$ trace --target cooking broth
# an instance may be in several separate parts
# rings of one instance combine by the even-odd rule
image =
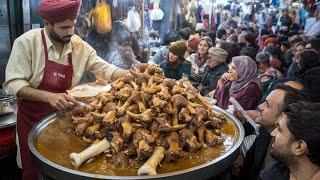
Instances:
[[[79,153],[88,147],[88,144],[83,141],[80,137],[74,134],[69,131],[68,123],[62,119],[56,119],[45,127],[39,135],[36,143],[36,147],[40,153],[46,158],[51,161],[62,166],[72,169],[74,169],[72,164],[70,162],[69,157],[70,153],[74,152]],[[164,163],[159,167],[157,169],[157,173],[159,174],[177,171],[197,166],[212,160],[227,152],[236,142],[239,136],[235,126],[229,120],[221,130],[225,138],[224,144],[213,148],[206,148],[196,153],[187,153],[175,163]],[[115,167],[107,162],[105,155],[101,155],[89,163],[85,163],[80,167],[79,171],[95,174],[122,176],[137,176],[137,170],[142,166],[144,162],[134,160],[130,160],[129,166]]]

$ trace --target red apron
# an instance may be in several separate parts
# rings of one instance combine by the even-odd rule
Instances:
[[[32,128],[44,117],[56,111],[56,110],[47,103],[28,100],[23,99],[19,99],[18,102],[17,125],[17,129],[19,140],[20,150],[23,170],[22,179],[25,180],[32,180],[37,179],[38,174],[36,168],[32,162],[31,157],[31,153],[28,147],[27,138],[28,140],[28,135]],[[71,52],[68,56],[68,64],[67,66],[56,63],[48,59],[48,54],[46,41],[44,33],[44,29],[41,29],[41,35],[42,39],[45,53],[45,66],[44,71],[43,78],[40,84],[37,89],[55,93],[63,93],[71,87],[73,70],[72,59]]]

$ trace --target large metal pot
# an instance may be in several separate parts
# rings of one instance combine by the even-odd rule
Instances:
[[[64,179],[68,180],[71,179],[161,179],[171,179],[169,180],[178,179],[208,179],[217,175],[229,167],[239,155],[240,146],[243,140],[244,136],[244,130],[242,125],[234,116],[227,112],[215,106],[214,105],[213,110],[222,114],[226,116],[235,126],[238,132],[239,136],[235,144],[224,154],[219,157],[204,164],[191,168],[179,171],[169,173],[161,174],[154,176],[108,176],[95,174],[91,174],[74,170],[61,166],[50,161],[40,154],[35,147],[35,144],[39,135],[43,129],[45,129],[47,125],[55,120],[58,115],[54,114],[46,118],[35,126],[32,130],[29,135],[28,140],[29,149],[31,150],[34,161],[38,167],[42,174],[50,178],[55,179],[63,180]]]

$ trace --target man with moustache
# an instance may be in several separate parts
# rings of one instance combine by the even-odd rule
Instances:
[[[260,124],[259,135],[250,135],[245,137],[242,148],[244,156],[243,165],[240,170],[240,179],[255,180],[258,176],[260,172],[264,167],[266,163],[270,160],[269,148],[271,140],[271,136],[270,133],[274,130],[276,121],[282,116],[282,108],[285,104],[289,104],[298,100],[305,100],[305,95],[301,91],[303,87],[300,83],[294,81],[290,81],[285,84],[280,84],[269,94],[264,102],[258,106],[258,111],[248,113],[255,118],[256,123]]]
[[[320,150],[320,103],[310,103],[299,101],[288,105],[284,109],[284,113],[276,125],[276,129],[271,134],[275,139],[271,149],[271,154],[277,161],[272,161],[260,175],[258,179],[265,180],[320,180],[320,158],[319,154]],[[285,170],[286,166],[289,170],[289,172]]]
[[[105,56],[105,60],[109,63],[114,65],[123,69],[129,69],[133,66],[139,64],[139,61],[137,60],[133,51],[133,38],[130,31],[129,30],[125,25],[121,24],[120,24],[116,26],[113,26],[112,35],[112,41],[114,44],[114,49]]]
[[[71,88],[78,84],[84,72],[89,71],[109,81],[114,80],[128,73],[128,72],[106,62],[96,55],[96,51],[78,36],[74,34],[74,29],[81,5],[81,0],[42,0],[38,7],[38,13],[44,21],[45,27],[40,29],[34,29],[27,32],[22,35],[15,40],[9,60],[6,69],[6,80],[3,86],[4,90],[8,93],[18,97],[17,130],[23,170],[22,179],[26,180],[37,179],[37,170],[32,162],[27,143],[28,134],[35,124],[43,118],[57,110],[62,110],[68,108],[71,104],[75,102],[74,98],[66,94],[66,90]]]

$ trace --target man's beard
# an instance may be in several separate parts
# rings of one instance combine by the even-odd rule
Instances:
[[[134,53],[131,51],[120,50],[121,57],[124,58],[122,59],[128,63],[133,63],[133,62],[135,58]]]
[[[270,153],[273,158],[287,165],[287,166],[291,165],[295,163],[295,160],[293,156],[290,151],[289,146],[282,152],[280,152],[273,147],[271,149],[271,153]]]
[[[55,31],[53,28],[50,28],[49,31],[50,36],[52,39],[53,40],[56,42],[60,43],[65,44],[69,43],[71,40],[72,35],[68,35],[61,38]]]

